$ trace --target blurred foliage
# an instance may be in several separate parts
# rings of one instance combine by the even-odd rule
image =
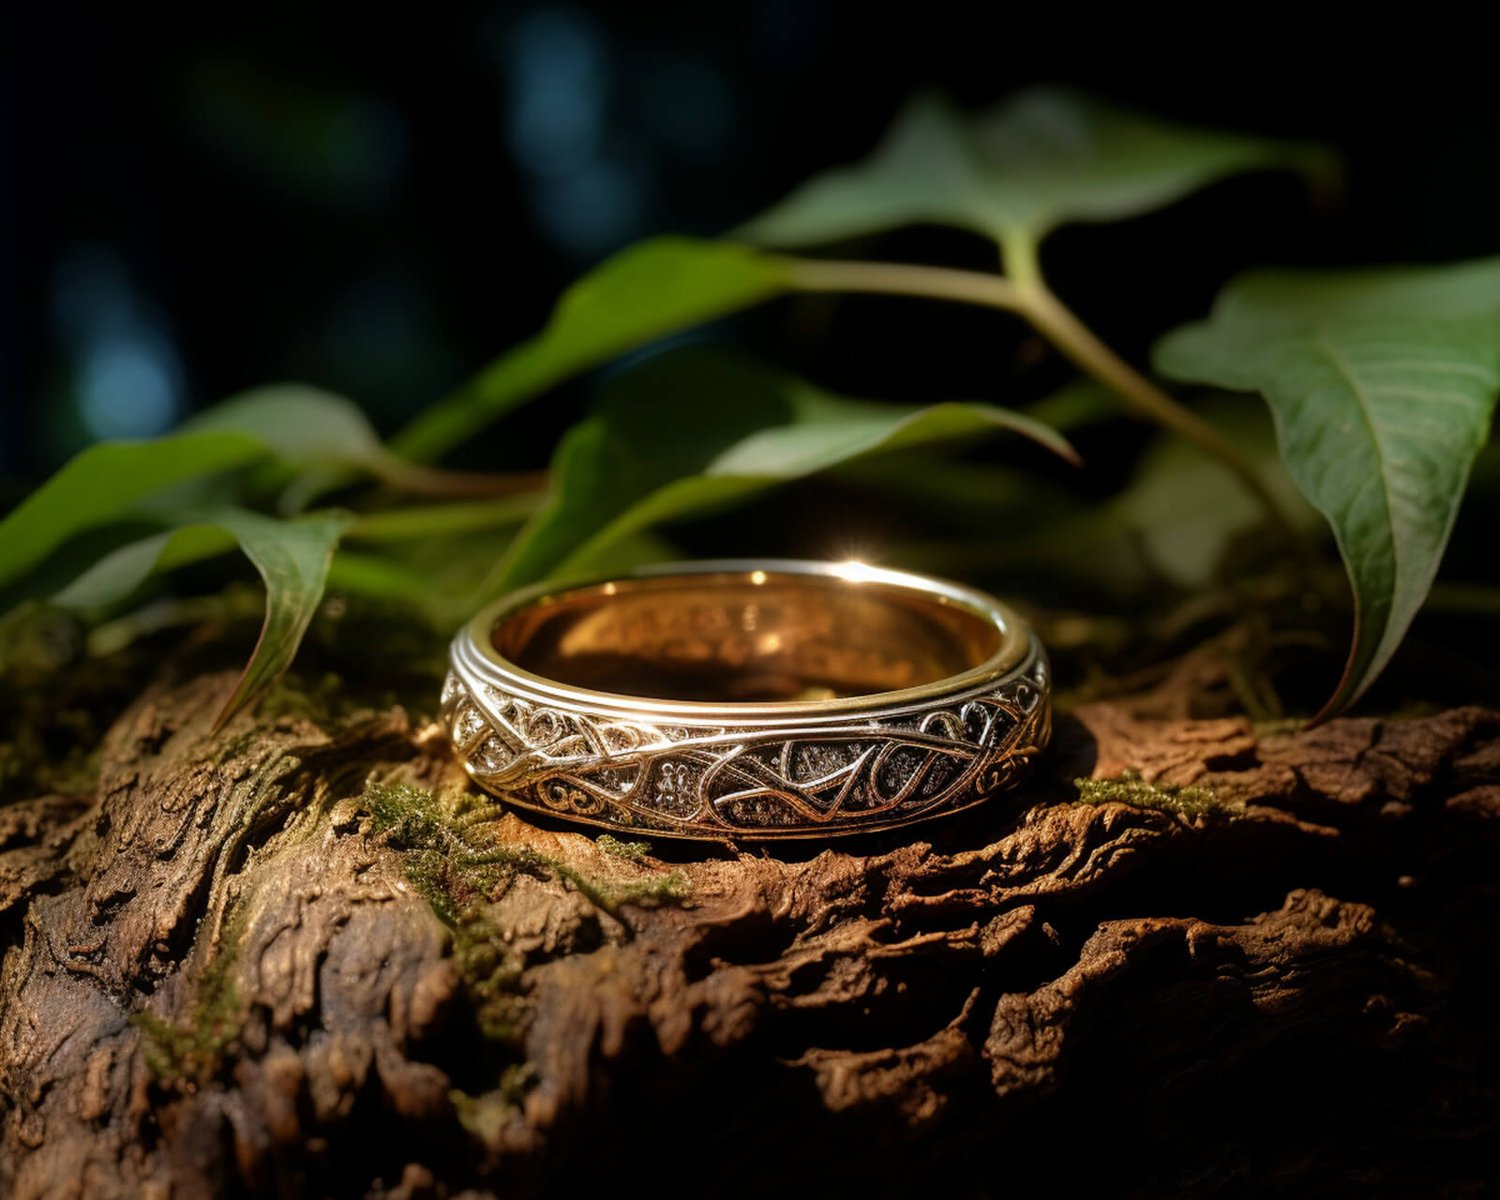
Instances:
[[[1330,158],[1306,146],[1169,125],[1070,93],[1041,89],[972,117],[935,98],[916,99],[869,161],[816,178],[726,242],[662,237],[624,250],[568,289],[547,325],[383,445],[352,401],[296,384],[241,395],[154,441],[98,445],[82,453],[0,522],[0,604],[68,609],[94,625],[94,649],[167,624],[161,605],[189,604],[192,585],[217,587],[212,563],[238,545],[266,582],[262,638],[220,720],[262,695],[291,661],[328,589],[399,606],[436,630],[449,629],[489,595],[524,583],[614,570],[675,552],[663,534],[687,539],[701,518],[815,477],[926,519],[939,533],[893,549],[910,566],[1083,581],[1103,596],[1146,590],[1257,605],[1314,608],[1329,596],[1319,512],[1330,524],[1354,590],[1357,618],[1345,678],[1324,712],[1349,705],[1384,666],[1428,593],[1500,389],[1500,271],[1495,262],[1353,274],[1254,275],[1230,284],[1208,320],[1171,334],[1157,348],[1158,368],[1177,379],[1265,395],[1276,428],[1243,396],[1173,397],[1114,353],[1053,294],[1041,271],[1040,243],[1062,223],[1114,221],[1154,210],[1230,174],[1288,168],[1325,185]],[[679,342],[688,330],[781,295],[889,294],[999,309],[1029,324],[1082,372],[1078,382],[1024,411],[938,395],[919,405],[837,396],[780,368]],[[546,475],[475,474],[428,465],[565,379],[623,357],[594,412],[562,436]],[[1004,273],[786,253],[787,248],[847,241],[915,223],[949,225],[995,242]],[[1019,433],[1051,454],[1018,453],[1005,465],[974,462],[969,447],[998,432]],[[1136,462],[1122,412],[1162,430]],[[1094,448],[1083,473],[1056,460],[1077,458],[1065,437]]]

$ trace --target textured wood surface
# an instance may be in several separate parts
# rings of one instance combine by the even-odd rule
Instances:
[[[233,674],[162,674],[108,729],[94,792],[24,796],[0,809],[0,1120],[0,1194],[15,1196],[573,1196],[598,1188],[713,1194],[1008,1195],[1020,1186],[1108,1188],[1113,1194],[1486,1194],[1498,1173],[1500,1054],[1488,971],[1500,949],[1500,715],[1471,708],[1410,720],[1343,720],[1306,733],[1255,732],[1245,721],[1164,719],[1130,703],[1093,704],[1060,721],[1056,743],[1032,787],[916,834],[767,851],[655,842],[648,848],[526,821],[470,794],[429,717],[394,708],[240,719],[219,736],[207,724]]]

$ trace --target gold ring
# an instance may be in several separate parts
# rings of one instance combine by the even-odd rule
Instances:
[[[754,840],[871,832],[961,810],[1012,784],[1049,739],[1050,672],[1041,642],[1009,607],[983,592],[926,576],[851,563],[717,561],[654,566],[614,579],[516,592],[481,611],[454,639],[440,710],[456,751],[476,784],[512,804],[594,826],[677,837]]]

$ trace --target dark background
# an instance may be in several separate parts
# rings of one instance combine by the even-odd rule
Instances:
[[[650,232],[719,233],[755,213],[812,172],[868,153],[904,96],[927,85],[980,105],[1033,82],[1062,82],[1189,121],[1327,141],[1346,157],[1347,193],[1316,213],[1295,181],[1267,177],[1227,182],[1169,212],[1114,227],[1067,229],[1049,244],[1047,263],[1059,291],[1137,362],[1157,333],[1204,310],[1226,276],[1255,263],[1443,260],[1497,252],[1500,115],[1481,38],[1425,9],[1418,28],[1383,28],[1355,43],[1343,27],[1318,36],[1314,13],[1217,8],[1182,23],[1144,13],[1104,20],[1069,5],[1030,15],[938,3],[877,11],[818,0],[764,0],[735,6],[463,3],[405,8],[396,16],[324,5],[264,5],[236,14],[66,3],[11,10],[0,94],[0,473],[12,497],[92,437],[151,435],[203,404],[261,382],[302,378],[355,397],[386,432],[540,324],[559,288],[609,251]],[[764,316],[747,329],[826,384],[873,396],[1006,399],[1056,382],[1046,369],[1029,381],[1020,331],[996,315],[860,300],[857,335],[843,319],[800,341]],[[587,398],[585,383],[524,415],[467,456],[502,466],[544,461],[553,436]],[[987,267],[991,251],[968,237],[919,232],[886,240],[879,253]]]

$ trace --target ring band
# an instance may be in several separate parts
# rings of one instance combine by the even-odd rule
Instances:
[[[925,576],[852,563],[718,561],[660,565],[607,581],[522,590],[482,610],[454,639],[440,710],[456,751],[477,785],[515,805],[607,828],[688,838],[757,840],[871,832],[962,810],[1013,783],[1050,737],[1050,669],[1040,641],[1010,608],[983,592]]]

